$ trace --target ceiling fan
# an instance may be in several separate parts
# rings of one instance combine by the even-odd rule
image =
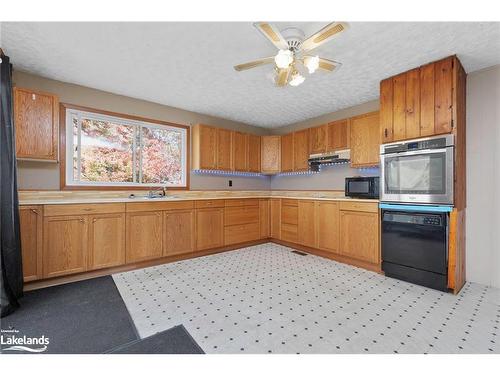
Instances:
[[[339,69],[341,63],[310,54],[312,50],[329,41],[337,35],[345,30],[349,27],[347,23],[343,22],[334,22],[329,24],[311,36],[306,39],[302,30],[294,27],[286,28],[280,32],[276,27],[270,23],[264,22],[258,22],[253,25],[270,41],[279,49],[278,53],[274,56],[263,58],[234,66],[235,71],[241,71],[268,64],[274,63],[276,72],[275,83],[277,86],[282,87],[288,84],[292,86],[297,86],[304,82],[305,78],[303,74],[306,70],[310,75],[319,69],[329,72]]]

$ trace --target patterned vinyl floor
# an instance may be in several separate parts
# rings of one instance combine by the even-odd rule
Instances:
[[[142,338],[182,323],[206,353],[499,353],[500,290],[468,282],[457,296],[414,285],[313,255],[302,256],[292,252],[290,248],[270,243],[228,252],[117,274],[113,278]]]

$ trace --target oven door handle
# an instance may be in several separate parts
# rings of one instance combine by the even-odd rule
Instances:
[[[408,151],[397,153],[387,154],[383,154],[380,156],[385,157],[390,157],[405,156],[418,155],[429,154],[442,153],[446,153],[450,148],[446,147],[448,148],[432,149],[420,150]]]

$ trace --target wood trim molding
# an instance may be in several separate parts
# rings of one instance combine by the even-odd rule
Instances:
[[[67,103],[60,103],[59,108],[59,129],[60,181],[60,190],[90,190],[96,191],[103,190],[107,191],[118,190],[150,190],[153,188],[146,186],[75,186],[66,184],[66,109],[73,109],[85,111],[139,121],[149,122],[150,123],[175,127],[186,129],[186,187],[168,187],[168,190],[190,190],[190,176],[191,154],[191,130],[190,126],[132,115],[124,114],[103,110],[96,109]]]

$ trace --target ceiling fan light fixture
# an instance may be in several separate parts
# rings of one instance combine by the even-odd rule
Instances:
[[[308,56],[304,58],[304,63],[305,67],[308,69],[309,74],[312,74],[318,69],[319,65],[319,56]]]
[[[289,82],[290,85],[295,87],[300,85],[301,84],[305,81],[305,77],[296,71],[295,70],[292,74],[292,76]]]
[[[288,68],[293,61],[294,60],[292,51],[288,50],[279,50],[278,54],[276,55],[274,59],[277,67],[281,69],[285,69]]]

